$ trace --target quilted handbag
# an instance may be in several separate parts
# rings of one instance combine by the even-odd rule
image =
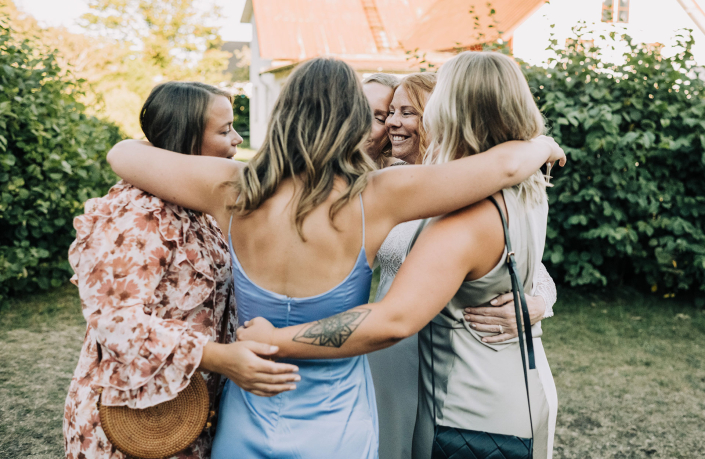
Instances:
[[[431,459],[533,459],[533,438],[525,438],[509,435],[492,433],[439,425],[435,425]],[[510,240],[506,219],[499,205],[494,198],[490,197],[500,214],[503,226],[507,251],[506,261],[511,279],[520,349],[529,411],[529,417],[532,433],[533,429],[529,396],[527,366],[526,360],[528,356],[530,370],[535,368],[534,352],[529,315],[522,283],[518,279],[516,263]],[[435,379],[433,350],[431,356],[433,411],[434,425],[436,418]],[[433,321],[430,325],[430,338],[433,345]],[[528,326],[524,329],[520,315]],[[527,357],[525,357],[525,344],[526,340]]]

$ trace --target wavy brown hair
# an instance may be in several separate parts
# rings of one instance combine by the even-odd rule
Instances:
[[[256,155],[241,172],[240,180],[233,185],[240,198],[233,208],[245,216],[258,208],[275,193],[283,179],[296,178],[298,200],[295,213],[295,224],[300,237],[305,240],[302,229],[303,221],[310,212],[325,201],[331,193],[336,177],[342,178],[347,184],[340,197],[331,206],[329,214],[332,223],[338,211],[366,187],[368,173],[376,169],[371,159],[361,150],[371,129],[372,117],[371,109],[358,78],[353,69],[343,61],[330,58],[316,58],[302,64],[289,76],[274,106],[264,143]]]
[[[400,86],[405,89],[411,102],[413,108],[419,115],[419,153],[417,157],[416,163],[420,164],[425,156],[428,138],[423,122],[423,118],[428,98],[435,88],[437,81],[437,74],[425,72],[423,73],[416,73],[405,76],[401,81]]]

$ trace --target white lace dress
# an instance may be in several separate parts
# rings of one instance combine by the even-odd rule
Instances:
[[[379,459],[411,459],[412,439],[415,425],[418,402],[418,386],[419,370],[418,337],[414,335],[389,348],[371,353],[368,357],[375,388],[379,418]],[[409,251],[409,247],[421,220],[401,223],[391,231],[379,250],[375,261],[380,267],[380,281],[374,302],[380,301],[387,293],[401,265]],[[552,316],[557,296],[555,285],[542,262],[537,270],[535,286],[530,294],[543,297],[546,305],[545,318]]]

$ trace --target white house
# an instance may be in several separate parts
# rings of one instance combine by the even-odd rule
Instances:
[[[550,4],[544,5],[515,31],[513,47],[514,54],[532,64],[541,64],[549,55],[545,49],[549,41],[550,33],[554,32],[558,43],[562,45],[571,34],[571,28],[581,21],[585,22],[589,29],[606,31],[615,28],[628,34],[638,43],[659,43],[665,45],[662,52],[667,55],[672,52],[676,34],[679,29],[692,29],[696,43],[694,52],[696,61],[705,65],[705,0],[551,0]]]

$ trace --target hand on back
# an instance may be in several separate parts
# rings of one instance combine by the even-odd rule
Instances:
[[[296,388],[295,382],[300,380],[300,376],[296,373],[299,369],[294,365],[274,362],[266,358],[275,354],[279,350],[274,346],[252,341],[238,341],[233,343],[221,345],[209,344],[206,349],[201,365],[204,369],[217,372],[231,380],[237,385],[243,389],[259,396],[270,397]]]
[[[487,333],[495,333],[495,335],[483,338],[483,342],[490,343],[499,343],[518,337],[513,294],[509,292],[498,296],[489,302],[489,305],[470,306],[464,309],[464,318],[474,330]],[[538,323],[543,317],[546,307],[543,297],[526,295],[527,304],[529,311],[532,325]]]

